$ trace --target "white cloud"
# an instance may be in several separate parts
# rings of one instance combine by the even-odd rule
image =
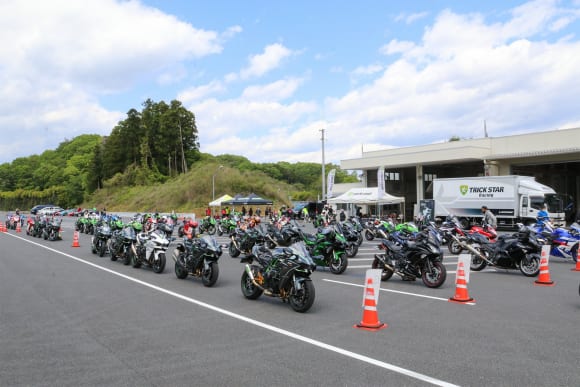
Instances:
[[[395,17],[395,21],[402,21],[406,23],[407,24],[411,24],[416,21],[424,18],[428,16],[429,12],[420,12],[418,13],[413,13],[409,14],[405,13],[401,13]]]
[[[257,85],[247,87],[243,92],[241,98],[245,100],[263,100],[278,101],[286,99],[293,95],[294,93],[303,82],[303,79],[291,78],[290,79],[280,80],[270,83],[271,84],[257,86]]]
[[[224,86],[221,82],[217,81],[213,81],[208,84],[200,86],[192,87],[182,91],[177,96],[178,100],[185,104],[200,100],[204,98],[218,94],[226,90]]]
[[[241,70],[240,75],[242,79],[245,79],[255,77],[259,77],[278,67],[284,59],[292,55],[292,51],[281,44],[277,43],[266,46],[263,53],[252,56],[249,59],[249,66]]]

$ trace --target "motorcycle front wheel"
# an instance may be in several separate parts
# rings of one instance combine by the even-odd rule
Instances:
[[[350,258],[355,257],[358,252],[358,245],[354,242],[350,243],[349,243],[345,250],[346,255]]]
[[[158,256],[158,259],[153,261],[152,266],[153,271],[156,273],[162,273],[164,270],[166,263],[166,258],[165,253],[161,252],[160,252]]]
[[[263,290],[258,287],[254,285],[247,273],[244,271],[241,278],[241,287],[242,293],[245,298],[251,299],[255,299],[259,298],[262,294]]]
[[[214,262],[209,264],[209,267],[206,271],[205,268],[202,272],[202,281],[203,285],[207,287],[211,287],[216,283],[219,276],[219,267],[217,263],[218,262]]]
[[[105,255],[107,248],[107,242],[103,240],[101,242],[100,240],[100,245],[98,250],[99,256],[99,257],[103,257]]]
[[[335,259],[334,254],[333,255],[330,259],[329,266],[330,271],[334,274],[342,274],[346,269],[348,265],[348,260],[345,253],[341,252],[337,254],[339,256]]]
[[[230,242],[228,250],[229,254],[232,258],[235,258],[239,256],[241,252],[239,249],[238,250],[234,244],[235,243]]]
[[[315,297],[315,289],[312,281],[306,280],[301,281],[302,288],[298,290],[295,289],[293,285],[290,290],[289,303],[293,310],[300,313],[303,313],[310,309],[313,304]]]
[[[524,258],[520,262],[520,270],[525,276],[530,277],[534,277],[538,275],[540,271],[540,254],[530,254],[529,260]]]
[[[213,225],[209,225],[207,229],[207,233],[210,235],[214,235],[216,232],[216,227]]]
[[[422,280],[425,285],[430,288],[437,288],[441,286],[445,282],[446,278],[446,269],[442,262],[438,261],[433,261],[430,265],[426,264],[422,271]],[[431,266],[431,268],[428,267]]]

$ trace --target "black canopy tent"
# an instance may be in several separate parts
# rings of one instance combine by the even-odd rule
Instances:
[[[273,200],[265,199],[253,193],[249,195],[243,195],[239,194],[235,195],[232,199],[225,201],[221,202],[221,206],[235,206],[244,205],[248,206],[273,205]]]

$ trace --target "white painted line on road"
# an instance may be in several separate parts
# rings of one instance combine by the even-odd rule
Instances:
[[[443,298],[413,293],[382,288],[381,286],[380,290],[382,291],[400,294],[413,296],[417,297],[430,299],[448,302],[450,300],[447,298]],[[327,279],[322,279],[322,281],[330,282],[345,285],[363,288],[366,286],[364,285],[357,284],[346,282]],[[474,303],[464,303],[467,305],[477,305]]]
[[[150,288],[182,300],[214,311],[245,322],[294,339],[333,352],[385,369],[434,385],[450,387],[459,387],[451,383],[447,382],[407,369],[388,363],[363,355],[291,332],[260,321],[249,318],[218,307],[174,292],[104,267],[41,244],[13,234],[6,234],[14,237],[29,243],[72,259],[136,283]]]
[[[348,268],[350,269],[354,269],[371,268],[371,265],[350,265],[349,263]]]

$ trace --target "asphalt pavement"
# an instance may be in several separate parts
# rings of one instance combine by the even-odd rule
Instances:
[[[549,268],[554,287],[541,287],[517,271],[487,269],[471,275],[467,292],[476,300],[473,306],[447,302],[454,295],[457,258],[444,250],[448,279],[440,289],[427,289],[420,280],[406,283],[396,276],[381,284],[377,315],[388,327],[375,333],[353,328],[361,319],[365,274],[377,249],[376,242],[364,241],[356,257],[350,259],[346,273],[337,276],[322,268],[312,275],[317,297],[312,308],[305,314],[298,314],[280,300],[263,296],[256,300],[246,300],[239,289],[243,265],[225,252],[219,261],[220,275],[215,287],[205,288],[199,278],[177,279],[170,259],[163,273],[157,275],[149,268],[136,269],[90,253],[90,235],[80,234],[79,247],[72,247],[74,218],[63,219],[63,240],[52,242],[14,232],[0,233],[0,386],[74,386],[85,385],[134,386],[182,386],[201,385],[224,386],[385,386],[455,385],[476,386],[551,385],[580,386],[580,321],[579,272],[571,271],[575,264],[551,259]],[[220,243],[227,243],[227,237],[216,237]]]

